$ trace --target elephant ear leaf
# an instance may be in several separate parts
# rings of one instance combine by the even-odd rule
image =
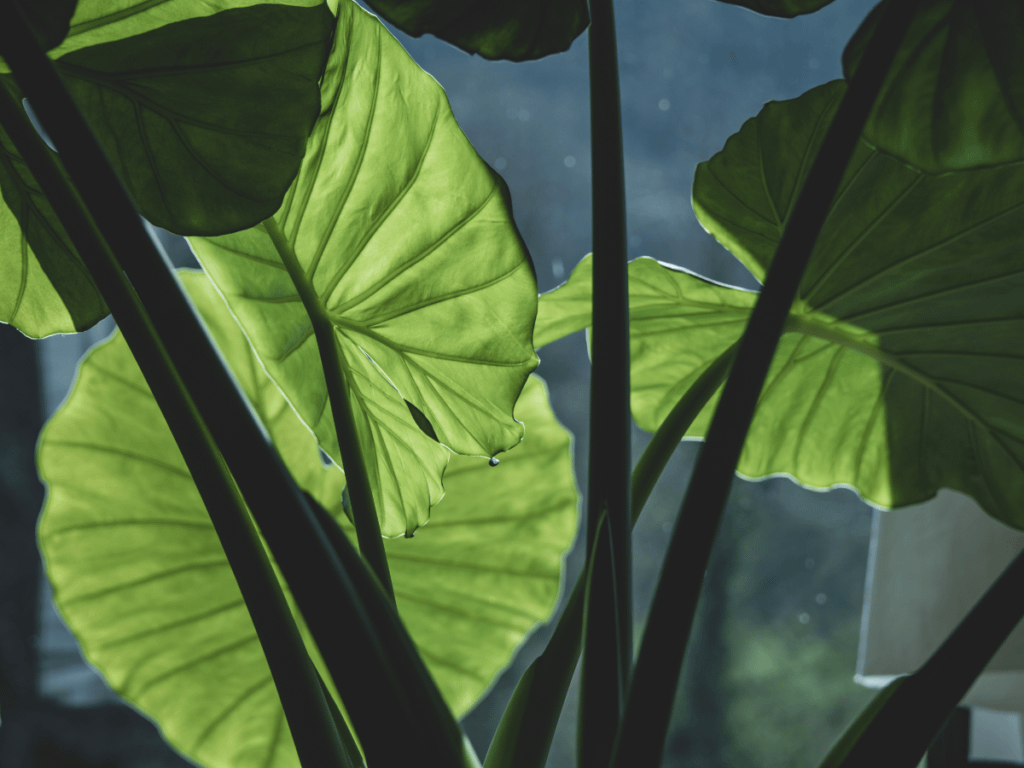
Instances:
[[[271,675],[238,587],[189,471],[121,333],[92,349],[81,363],[70,397],[41,432],[37,465],[48,490],[38,536],[57,606],[90,660],[119,694],[155,720],[168,742],[198,764],[239,768],[300,768]],[[529,425],[523,443],[494,469],[481,458],[453,457],[448,493],[429,524],[414,537],[385,541],[400,615],[453,713],[461,717],[480,697],[536,624],[549,618],[559,596],[563,559],[576,534],[578,494],[572,471],[571,435],[555,420],[543,381],[531,376],[516,406],[516,415]],[[354,542],[354,533],[342,510],[343,472],[322,463],[317,443],[263,369],[212,283],[199,271],[178,272],[215,341],[297,483],[329,511]],[[285,587],[285,592],[315,664],[331,685],[315,646]]]
[[[589,24],[589,14],[586,0],[522,0],[518,2],[481,2],[477,0],[367,0],[370,8],[399,29],[414,37],[431,34],[471,54],[478,54],[487,59],[502,59],[516,61],[532,60],[567,50]]]
[[[342,461],[312,321],[277,249],[285,240],[316,303],[310,310],[330,319],[338,345],[358,433],[385,536],[411,534],[442,496],[441,477],[449,452],[490,457],[519,443],[524,428],[513,416],[513,406],[538,359],[530,344],[538,301],[531,259],[513,222],[508,188],[477,154],[456,123],[442,87],[413,61],[376,18],[347,0],[339,8],[337,33],[322,85],[323,110],[308,143],[301,169],[274,218],[283,239],[276,244],[264,226],[220,237],[189,238],[194,252],[230,305],[265,368],[335,462]]]
[[[944,486],[970,495],[990,514],[1013,527],[1024,529],[1024,402],[1019,385],[1024,378],[1024,307],[1019,300],[1024,284],[1020,255],[1024,242],[1024,182],[1015,163],[937,175],[923,173],[860,140],[824,224],[767,377],[737,471],[750,479],[785,474],[814,489],[848,485],[878,507],[900,507],[926,501]],[[701,225],[761,278],[769,266],[795,198],[847,86],[842,80],[822,85],[793,100],[769,103],[726,142],[724,150],[697,166],[691,201]],[[643,257],[629,264],[632,412],[640,427],[654,432],[697,378],[743,334],[757,294],[707,280],[681,269]],[[585,298],[573,275],[566,285],[540,298],[545,328],[571,331],[587,313]],[[690,440],[705,437],[719,394],[715,395],[685,433]]]
[[[320,109],[318,81],[324,67],[334,23],[326,4],[308,8],[268,4],[225,10],[214,15],[182,20],[130,37],[69,52],[55,62],[69,90],[143,216],[154,224],[177,234],[219,234],[251,227],[275,213],[299,167],[306,142]]]
[[[58,333],[73,333],[88,329],[108,314],[106,305],[59,219],[4,129],[0,127],[0,263],[0,322],[12,325],[29,337],[40,338]],[[0,81],[0,88],[8,87],[17,98],[11,103],[20,103],[20,93],[12,82]],[[23,108],[21,118],[28,120]]]
[[[816,488],[850,484],[867,500],[887,508],[927,501],[943,486],[969,494],[989,513],[1013,527],[1024,527],[1019,500],[1024,492],[1024,403],[1019,386],[1024,374],[1024,307],[1019,300],[1024,284],[1020,255],[1024,242],[1024,185],[1019,164],[1013,162],[932,176],[915,169],[860,140],[818,238],[761,398],[739,467],[742,474],[755,478],[782,472]],[[745,261],[768,267],[795,198],[791,191],[804,183],[818,132],[787,130],[798,124],[828,127],[846,87],[845,81],[833,81],[786,102],[771,102],[727,141],[723,151],[697,167],[691,200],[702,226]],[[672,356],[669,345],[659,352],[652,345],[649,354]],[[641,414],[650,423],[656,412]]]
[[[1024,160],[1024,59],[1020,54],[1024,41],[1024,5],[1017,0],[929,0],[921,4],[893,62],[863,131],[863,138],[881,150],[895,156],[928,173],[983,167]],[[888,1],[876,5],[848,44],[842,57],[845,78],[852,78]]]
[[[813,13],[830,4],[834,0],[720,0],[723,2],[744,7],[763,15],[776,17],[791,18],[801,15]]]

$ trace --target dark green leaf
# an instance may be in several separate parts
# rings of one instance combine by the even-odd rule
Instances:
[[[539,363],[530,343],[538,298],[531,261],[513,221],[507,187],[502,179],[479,157],[457,125],[441,86],[417,65],[377,19],[350,1],[340,5],[339,26],[323,83],[324,111],[311,136],[301,170],[275,217],[320,303],[314,310],[326,314],[335,327],[360,442],[385,536],[413,533],[444,493],[440,481],[450,449],[462,455],[492,456],[515,446],[523,433],[511,412],[529,373]],[[222,237],[189,239],[195,253],[229,303],[267,370],[333,460],[342,463],[322,365],[310,318],[265,226]],[[423,432],[405,403],[413,403],[429,421],[440,444]]]
[[[281,5],[262,5],[224,11],[215,15],[173,23],[132,37],[74,51],[55,62],[69,89],[143,215],[155,225],[180,234],[222,234],[255,225],[273,214],[298,170],[306,142],[320,108],[318,80],[323,69],[334,21],[325,5],[305,9]]]
[[[27,336],[39,338],[58,333],[71,333],[86,330],[108,314],[105,303],[55,213],[5,131],[0,127],[0,294],[0,322],[11,324]],[[11,82],[4,81],[0,87],[10,86],[12,91],[18,93]]]
[[[801,15],[813,13],[830,4],[834,0],[719,0],[725,3],[742,6],[763,15],[778,17],[791,18]]]
[[[28,23],[41,47],[45,50],[50,50],[56,47],[64,40],[68,33],[71,19],[76,7],[76,0],[13,0],[13,4],[20,7]]]
[[[187,19],[211,16],[225,10],[265,4],[265,0],[117,0],[116,9],[112,9],[110,0],[78,0],[66,37],[50,54],[55,59],[72,51],[141,34],[169,24]],[[311,7],[323,4],[325,0],[282,0],[281,5]],[[0,73],[10,72],[5,62],[0,58]],[[328,0],[327,5],[333,11],[337,5],[337,0]],[[21,0],[24,4],[31,5],[33,0]]]
[[[404,32],[415,37],[432,34],[472,54],[478,54],[487,59],[531,60],[567,50],[588,25],[589,17],[586,0],[523,0],[519,2],[483,2],[479,0],[368,0],[367,4],[382,17]]]
[[[862,136],[866,141],[924,171],[936,173],[1024,160],[1024,16],[1024,5],[1018,0],[926,0],[921,6],[897,54]],[[874,7],[843,53],[844,76],[852,78],[886,2]]]
[[[40,526],[40,541],[59,608],[82,644],[85,654],[119,693],[156,719],[171,744],[204,765],[297,767],[297,761],[264,657],[214,530],[168,428],[119,332],[84,359],[70,399],[46,426],[39,442],[39,468],[49,490]],[[557,601],[563,556],[575,536],[578,497],[573,476],[569,434],[554,418],[542,380],[530,378],[517,405],[517,415],[529,423],[527,439],[495,469],[482,459],[453,456],[446,498],[416,538],[386,541],[400,615],[456,717],[470,709],[535,624],[548,618]],[[200,272],[179,273],[216,341],[296,480],[334,516],[354,541],[353,529],[340,508],[345,475],[335,466],[323,466],[315,440],[266,375],[214,287]],[[327,675],[302,621],[299,626],[325,679]]]

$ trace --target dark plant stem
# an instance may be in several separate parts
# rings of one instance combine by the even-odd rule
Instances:
[[[487,753],[484,768],[544,768],[564,701],[581,653],[584,601],[586,582],[585,573],[578,578],[545,649],[530,665],[518,683],[502,717]],[[725,379],[738,347],[736,342],[709,364],[676,405],[654,435],[632,473],[631,491],[632,527],[636,524],[657,480],[690,425],[703,409]]]
[[[414,648],[402,624],[375,626],[353,587],[350,566],[343,566],[329,546],[308,504],[250,409],[163,256],[146,231],[135,208],[54,67],[28,31],[19,9],[8,0],[0,0],[0,52],[60,153],[61,159],[94,221],[149,313],[156,331],[222,455],[293,594],[344,702],[348,702],[356,732],[371,764],[388,765],[417,764],[425,753],[439,766],[463,766],[464,746],[459,728],[448,708],[435,703],[442,700],[431,678],[401,678],[386,647]],[[141,365],[149,365],[146,351],[131,347]],[[396,728],[404,737],[395,739]]]
[[[0,85],[0,121],[53,207],[91,274],[133,352],[174,436],[205,505],[246,604],[277,689],[302,765],[351,767],[320,688],[317,675],[280,586],[242,498],[227,467],[155,331],[153,324],[91,219],[80,198],[8,89]]]
[[[911,676],[897,679],[900,683],[875,709],[872,717],[847,752],[842,739],[824,763],[832,768],[872,768],[881,764],[898,768],[915,768],[949,717],[1024,615],[1024,553],[1020,553],[1006,568],[934,654]]]
[[[590,0],[589,57],[592,161],[593,291],[592,352],[587,521],[587,551],[594,559],[592,571],[595,581],[587,604],[581,687],[577,761],[580,766],[607,765],[632,665],[631,544],[630,479],[631,416],[629,406],[629,333],[625,201],[620,105],[613,0]],[[605,543],[595,548],[597,521],[607,515]]]
[[[850,158],[882,84],[913,17],[918,0],[904,0],[888,6],[827,133],[816,160],[802,188],[769,269],[762,292],[748,322],[735,361],[709,429],[673,531],[646,626],[612,760],[615,768],[656,768],[661,760],[669,719],[687,643],[693,621],[706,568],[737,463],[775,350],[814,246]]]
[[[447,708],[408,634],[400,629],[403,625],[394,603],[390,600],[377,580],[365,565],[336,520],[310,495],[304,492],[320,528],[337,558],[353,575],[353,584],[357,594],[365,606],[375,627],[386,627],[389,631],[380,633],[383,637],[396,639],[385,650],[389,658],[393,659],[399,676],[414,683],[413,687],[429,688],[436,692],[436,698],[425,702],[426,705]],[[472,748],[456,724],[452,739],[460,739],[468,753]]]
[[[365,765],[365,761],[346,721],[325,682],[317,671],[318,681],[329,710],[346,753],[353,768],[358,768]]]
[[[272,218],[265,221],[264,225],[293,282],[312,323],[322,363],[348,491],[351,499],[352,511],[360,552],[378,579],[393,604],[395,598],[373,495],[357,432],[349,395],[345,364],[335,334],[335,328],[300,263],[291,244],[276,221]]]

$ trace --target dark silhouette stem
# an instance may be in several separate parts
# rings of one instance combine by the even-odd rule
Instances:
[[[31,171],[93,277],[122,334],[126,339],[165,417],[208,512],[246,604],[277,689],[301,763],[309,768],[320,765],[350,768],[314,668],[280,586],[235,482],[141,303],[86,210],[84,204],[8,89],[0,84],[0,122]]]
[[[738,353],[709,429],[673,531],[643,637],[613,757],[613,768],[656,768],[660,764],[673,701],[708,561],[739,457],[774,353],[815,243],[865,123],[912,18],[918,0],[904,0],[888,6],[834,118],[789,219],[739,347]]]
[[[401,623],[375,624],[353,585],[354,572],[364,561],[342,564],[330,547],[309,506],[262,427],[258,423],[176,279],[168,262],[145,228],[136,209],[51,62],[26,27],[18,7],[9,0],[0,0],[0,52],[58,150],[62,161],[96,225],[147,311],[164,347],[222,455],[289,586],[348,711],[369,763],[381,765],[415,765],[427,754],[437,766],[462,766],[465,759],[464,737]],[[131,347],[150,382],[160,376],[149,365],[143,348]],[[422,668],[423,674],[409,675],[409,668]]]
[[[632,614],[630,476],[631,418],[629,404],[629,332],[625,202],[621,118],[613,0],[590,0],[589,55],[592,164],[593,288],[592,354],[587,519],[588,569],[595,581],[588,593],[581,687],[577,762],[581,766],[607,765],[632,665]],[[594,547],[598,521],[606,515],[606,531],[601,546]]]

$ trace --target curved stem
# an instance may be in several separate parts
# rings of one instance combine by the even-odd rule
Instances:
[[[351,500],[352,514],[360,551],[393,603],[395,599],[378,517],[364,458],[359,441],[348,389],[345,364],[333,324],[296,255],[293,247],[274,218],[265,220],[264,225],[293,282],[312,323],[322,363],[344,471]]]
[[[581,653],[584,600],[586,581],[582,574],[577,580],[545,649],[531,664],[517,685],[501,719],[486,756],[484,768],[544,768],[564,701]],[[686,431],[724,381],[738,348],[738,342],[729,347],[705,369],[681,398],[657,431],[633,470],[631,488],[632,527],[636,524],[657,480]]]
[[[272,674],[301,763],[306,766],[350,766],[318,682],[318,678],[277,579],[242,498],[224,460],[164,348],[149,317],[79,197],[9,91],[0,84],[0,124],[5,129],[49,201],[95,281],[163,413],[205,505],[242,594]]]
[[[660,761],[687,642],[695,614],[706,568],[739,457],[770,365],[809,258],[861,132],[917,6],[917,0],[903,0],[888,6],[837,112],[791,214],[742,339],[737,356],[713,419],[676,521],[647,622],[613,758],[613,768],[656,768]]]

